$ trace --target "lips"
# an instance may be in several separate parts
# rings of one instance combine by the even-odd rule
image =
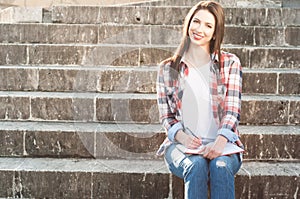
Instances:
[[[200,39],[204,38],[204,36],[194,33],[193,34],[193,38],[196,40],[202,40]]]

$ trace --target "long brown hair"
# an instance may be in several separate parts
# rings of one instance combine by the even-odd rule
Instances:
[[[192,7],[185,18],[184,23],[181,41],[176,51],[173,56],[165,60],[163,63],[170,62],[171,60],[171,68],[175,70],[172,71],[178,73],[180,69],[179,66],[181,59],[183,55],[188,49],[190,44],[190,40],[188,32],[190,25],[192,19],[196,13],[200,10],[207,10],[214,16],[215,20],[215,26],[214,37],[215,38],[210,41],[210,53],[217,53],[220,61],[221,55],[221,44],[223,40],[224,34],[225,19],[224,12],[222,7],[219,3],[212,1],[200,1],[199,3]],[[173,73],[171,73],[171,76],[176,78]]]

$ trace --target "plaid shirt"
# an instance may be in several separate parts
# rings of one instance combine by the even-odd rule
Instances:
[[[211,54],[212,63],[210,67],[210,85],[211,101],[214,119],[219,127],[218,134],[227,138],[229,142],[236,142],[240,147],[242,144],[239,140],[239,133],[237,127],[240,120],[241,101],[242,81],[242,69],[239,58],[233,54],[222,51],[220,62],[216,54]],[[157,82],[157,99],[160,116],[160,120],[167,133],[167,137],[156,154],[160,155],[163,154],[167,146],[171,144],[174,140],[175,135],[177,131],[184,128],[182,122],[182,112],[181,108],[183,92],[184,92],[185,78],[188,74],[188,67],[182,60],[180,64],[179,79],[171,79],[169,71],[174,69],[170,68],[170,63],[160,65],[159,68]],[[220,71],[218,66],[219,62],[222,66]]]

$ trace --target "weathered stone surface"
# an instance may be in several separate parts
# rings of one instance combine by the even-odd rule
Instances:
[[[242,67],[245,67],[250,68],[251,61],[250,57],[250,53],[248,49],[246,48],[235,48],[226,47],[222,48],[222,50],[235,54],[240,60]]]
[[[11,45],[4,44],[0,44],[0,64],[3,65],[22,64],[26,64],[27,59],[26,58],[26,46],[24,45],[17,45],[9,44]]]
[[[4,90],[25,91],[23,90],[30,91],[37,90],[38,82],[38,75],[37,70],[32,69],[18,68],[0,68],[0,90]]]
[[[74,43],[72,44],[81,43],[87,43],[96,44],[98,41],[98,27],[93,25],[75,25],[77,26],[71,25],[49,25],[48,28],[48,39],[49,43]]]
[[[296,187],[299,187],[299,177],[279,176],[266,176],[262,178],[261,176],[249,176],[251,177],[243,176],[237,176],[235,181],[236,187],[236,198],[260,198],[264,199],[271,198],[294,198],[298,198],[299,194]]]
[[[93,99],[67,98],[44,97],[33,97],[31,100],[31,105],[32,117],[36,119],[49,120],[71,120],[78,121],[76,120],[83,121],[92,121],[94,117],[94,106]]]
[[[285,35],[286,43],[290,45],[296,46],[300,46],[300,28],[298,27],[287,27],[285,30]]]
[[[264,101],[258,100],[252,100],[250,101],[246,100],[242,102],[242,103],[241,122],[243,124],[287,124],[288,122],[288,110],[289,102],[290,101],[286,100],[281,99],[283,100],[272,101],[274,100],[262,100]]]
[[[12,190],[13,185],[13,181],[14,171],[0,171],[0,188],[1,186],[0,193],[0,197],[4,197],[13,196],[13,188]]]
[[[254,28],[250,27],[243,27],[227,26],[225,29],[224,42],[222,42],[228,44],[249,45],[253,45],[254,43],[254,36],[253,38],[254,32]]]
[[[91,6],[53,6],[52,9],[52,20],[53,22],[66,23],[72,23],[76,24],[85,23],[85,24],[92,23],[99,23],[99,7]]]
[[[85,56],[84,56],[82,64],[84,65],[93,66],[101,65],[126,66],[138,66],[139,62],[139,54],[140,50],[139,47],[125,47],[117,46],[119,47],[107,46],[95,46],[93,47],[87,47],[86,49]]]
[[[35,46],[29,46],[29,64],[33,65],[48,64],[54,65],[58,64],[65,65],[80,65],[82,62],[83,57],[84,53],[84,49],[83,46],[60,46],[42,45],[39,45]]]
[[[151,44],[155,44],[160,45],[167,44],[172,45],[176,44],[176,45],[180,43],[180,40],[182,36],[182,26],[151,26]]]
[[[156,71],[152,70],[142,70],[144,71],[138,70],[106,70],[101,73],[101,77],[99,85],[98,91],[107,91],[130,92],[134,93],[138,92],[147,93],[151,93],[155,92],[156,88],[155,87],[157,75],[156,76]]]
[[[137,99],[131,98],[133,99],[112,98],[108,99],[104,98],[98,98],[96,102],[96,112],[98,121],[130,122],[154,123],[158,123],[158,112],[156,102],[156,100],[152,99]]]
[[[244,157],[245,159],[258,160],[263,160],[270,159],[268,160],[280,159],[284,159],[295,160],[300,159],[300,149],[297,143],[300,143],[300,136],[296,134],[292,134],[288,135],[284,134],[278,135],[279,134],[270,135],[261,134],[258,131],[257,134],[242,134],[242,141],[245,146],[246,150]]]
[[[283,74],[279,74],[279,84],[278,82],[279,92],[281,94],[300,94],[300,73],[281,73]]]
[[[243,76],[243,93],[251,94],[254,93],[265,93],[276,94],[277,88],[277,74],[275,73],[256,73],[252,72],[246,73],[244,71]]]
[[[19,156],[23,154],[23,132],[17,131],[11,131],[9,132],[4,130],[0,130],[0,156]]]
[[[27,156],[36,157],[54,157],[58,158],[65,157],[73,157],[88,158],[93,157],[94,151],[94,133],[90,132],[71,132],[59,131],[55,132],[45,131],[28,131],[25,135],[25,148]]]
[[[124,26],[114,25],[116,26],[108,25],[103,25],[99,26],[99,37],[98,42],[101,43],[125,44],[150,44],[150,34],[151,34],[149,26]]]
[[[67,198],[71,199],[80,197],[81,198],[90,198],[90,194],[92,186],[91,183],[91,173],[83,172],[52,172],[46,171],[42,172],[36,171],[23,171],[15,173],[15,182],[20,184],[22,187],[22,191],[18,192],[20,196],[26,198]]]
[[[19,26],[14,24],[0,24],[0,41],[3,42],[16,42],[20,41],[21,32]]]
[[[290,109],[289,122],[292,124],[300,124],[300,102],[298,101],[294,101],[290,102]]]
[[[96,91],[97,89],[97,82],[100,77],[100,73],[99,71],[79,69],[40,69],[39,72],[39,90],[44,91]]]
[[[284,30],[285,29],[276,27],[277,28],[270,27],[272,28],[268,28],[262,27],[264,28],[259,27],[256,27],[255,30],[255,44],[259,46],[280,46],[285,44],[285,35]]]
[[[172,175],[172,183],[173,199],[184,199],[184,181],[178,177],[174,175]]]
[[[299,68],[300,66],[299,53],[299,49],[283,48],[272,48],[268,49],[258,49],[251,51],[250,52],[251,68]]]
[[[27,97],[20,97],[14,96],[16,97],[4,96],[0,96],[0,119],[10,120],[13,119],[29,119],[30,115],[30,99]]]
[[[169,194],[169,175],[163,174],[157,174],[147,173],[143,174],[127,173],[118,173],[118,175],[111,173],[98,173],[93,175],[93,197],[98,198],[155,198],[159,199],[168,198]]]
[[[140,65],[150,65],[154,66],[157,65],[162,61],[169,57],[173,56],[175,49],[173,48],[142,48],[141,50],[140,57],[140,61],[139,59]]]
[[[42,7],[14,7],[12,6],[1,11],[0,14],[0,21],[3,22],[24,23],[25,22],[42,22]]]
[[[149,14],[149,22],[152,24],[160,24],[164,25],[175,24],[183,24],[185,18],[190,8],[184,7],[150,7]]]
[[[160,133],[154,132],[132,133],[122,130],[122,132],[118,132],[96,133],[96,157],[103,159],[136,159],[155,159],[162,158],[155,155],[156,151],[158,150],[159,146],[163,141],[165,139],[165,135]],[[122,126],[120,124],[120,129]]]

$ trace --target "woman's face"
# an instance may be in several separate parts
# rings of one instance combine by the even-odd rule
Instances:
[[[209,45],[211,40],[214,36],[215,26],[215,19],[213,15],[207,10],[198,10],[200,11],[196,12],[191,21],[188,31],[190,39],[192,44],[203,47],[208,50],[209,50]]]

